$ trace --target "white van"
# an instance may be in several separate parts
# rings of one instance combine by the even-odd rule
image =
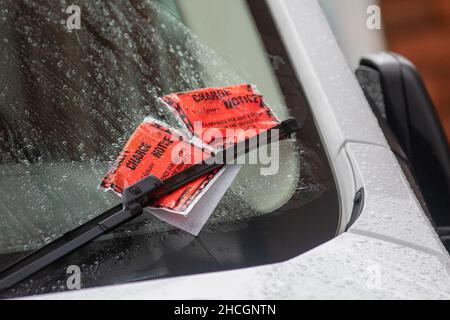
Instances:
[[[244,166],[199,235],[195,237],[145,214],[79,248],[50,264],[39,265],[34,273],[12,286],[2,286],[1,298],[30,297],[48,299],[199,299],[271,299],[326,298],[386,299],[403,298],[448,299],[450,295],[450,258],[431,221],[433,202],[426,197],[422,201],[422,181],[415,182],[407,163],[405,141],[394,127],[386,137],[379,124],[393,127],[385,98],[390,96],[385,87],[383,62],[379,56],[365,59],[356,76],[348,66],[317,1],[280,0],[254,1],[189,0],[117,1],[83,2],[79,27],[62,23],[78,11],[67,12],[60,2],[8,1],[0,3],[0,188],[1,192],[0,237],[0,282],[29,265],[40,251],[50,250],[61,236],[120,204],[120,198],[97,189],[100,179],[111,165],[130,133],[148,114],[169,122],[169,116],[157,106],[156,100],[164,94],[206,87],[251,83],[257,85],[278,118],[294,117],[301,128],[295,138],[280,144],[281,165],[277,175],[261,176],[258,165]],[[441,154],[441,176],[448,179],[448,149]],[[385,53],[384,59],[404,66],[397,56]],[[447,230],[443,221],[439,226],[444,240]]]

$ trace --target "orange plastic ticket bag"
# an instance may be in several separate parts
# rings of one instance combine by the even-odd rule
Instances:
[[[250,138],[279,124],[279,120],[274,116],[270,109],[265,103],[262,95],[256,92],[254,86],[247,84],[240,85],[214,88],[209,88],[186,92],[169,94],[163,97],[162,101],[174,110],[177,115],[191,132],[205,143],[216,147],[225,147],[242,140],[242,137],[246,138]],[[242,136],[242,130],[246,132]],[[222,139],[216,139],[219,135]]]
[[[152,118],[147,118],[136,130],[129,139],[120,155],[102,181],[101,187],[114,191],[119,194],[127,187],[150,175],[154,176],[163,181],[192,165],[208,157],[206,149],[228,147],[229,145],[254,136],[279,124],[278,120],[264,102],[263,98],[252,85],[243,84],[234,86],[202,89],[188,92],[170,94],[162,98],[163,102],[173,110],[175,115],[180,118],[194,139],[186,139],[183,134]],[[218,178],[225,168],[221,169],[201,177],[153,203],[152,207],[165,209],[185,215],[189,213],[189,205],[194,205],[196,198]],[[193,143],[196,139],[200,139],[205,149]],[[208,134],[212,131],[219,132],[220,140],[217,134]],[[230,129],[236,129],[241,131],[234,131]]]
[[[146,119],[135,131],[127,142],[120,155],[101,182],[101,187],[112,190],[119,194],[127,187],[150,175],[152,175],[163,181],[172,176],[184,170],[196,162],[196,159],[200,159],[208,157],[202,149],[192,144],[188,141],[180,134],[174,130],[170,129],[153,119]],[[183,212],[206,186],[211,180],[217,172],[212,172],[201,177],[153,203],[151,207],[164,208],[179,212]]]

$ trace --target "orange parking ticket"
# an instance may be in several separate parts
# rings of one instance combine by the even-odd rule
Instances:
[[[162,100],[175,111],[177,115],[191,132],[205,143],[217,147],[224,146],[225,139],[231,143],[235,143],[241,140],[238,135],[227,129],[237,129],[246,131],[245,139],[256,135],[262,131],[270,129],[279,124],[279,120],[275,117],[270,109],[265,103],[262,95],[256,92],[255,88],[251,85],[247,84],[233,86],[201,89],[188,92],[175,93],[164,96]],[[217,144],[217,130],[222,138]],[[213,133],[211,129],[216,129]]]
[[[101,187],[114,191],[119,194],[127,187],[150,175],[154,176],[162,181],[209,157],[209,153],[205,150],[227,147],[232,144],[254,136],[279,124],[279,120],[275,117],[253,85],[242,84],[234,86],[202,89],[188,92],[170,94],[162,98],[163,102],[180,118],[191,136],[187,137],[180,132],[153,118],[147,118],[135,131],[126,144],[118,158],[101,182]],[[163,197],[150,206],[154,209],[161,209],[165,212],[173,212],[187,216],[205,192],[225,174],[227,166],[214,172],[207,174]],[[231,170],[228,179],[228,186],[240,170]],[[234,133],[233,129],[245,130],[244,137]],[[210,129],[220,133],[221,139],[217,139],[217,135],[210,135]],[[168,218],[163,214],[160,218],[164,219]]]
[[[101,182],[101,187],[112,190],[119,194],[127,187],[150,175],[152,175],[163,181],[180,172],[195,163],[196,159],[201,159],[208,156],[202,149],[192,144],[188,141],[180,134],[174,130],[170,129],[153,119],[146,119],[146,121],[139,125],[126,144],[120,155]],[[212,172],[201,177],[153,203],[151,207],[164,208],[179,212],[183,212],[206,186],[217,172]]]

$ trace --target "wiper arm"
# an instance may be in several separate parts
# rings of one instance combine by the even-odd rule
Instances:
[[[11,265],[0,271],[0,292],[9,288],[30,276],[55,261],[86,244],[96,238],[141,215],[145,207],[164,196],[204,175],[221,167],[227,163],[231,163],[237,158],[261,146],[272,142],[272,130],[278,130],[277,139],[281,140],[289,137],[299,129],[295,119],[289,118],[267,132],[266,138],[261,141],[258,136],[242,141],[214,155],[215,159],[222,159],[224,162],[211,164],[203,163],[196,164],[162,182],[154,176],[149,176],[141,180],[125,189],[122,196],[122,203],[114,207],[76,228],[66,233],[54,241],[32,252]]]

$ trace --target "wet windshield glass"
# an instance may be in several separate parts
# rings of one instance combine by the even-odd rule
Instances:
[[[304,96],[281,45],[265,5],[262,10],[255,1],[214,1],[196,0],[187,2],[171,0],[87,1],[62,1],[7,0],[0,2],[0,171],[1,212],[0,227],[0,269],[25,252],[38,248],[119,203],[118,196],[98,190],[100,181],[137,125],[148,115],[173,124],[174,120],[156,103],[157,98],[169,93],[196,89],[204,87],[252,83],[256,85],[278,117],[295,116],[302,126],[303,134],[297,141],[286,141],[281,144],[280,155],[282,162],[277,175],[261,176],[258,164],[245,166],[219,204],[205,228],[211,234],[234,228],[241,228],[246,219],[281,213],[280,208],[298,209],[332,191],[333,222],[329,229],[335,233],[338,217],[334,182]],[[146,216],[98,240],[103,241],[136,235],[170,232],[176,229],[150,216]],[[79,6],[79,29],[73,24],[75,11],[66,9],[73,4]]]

